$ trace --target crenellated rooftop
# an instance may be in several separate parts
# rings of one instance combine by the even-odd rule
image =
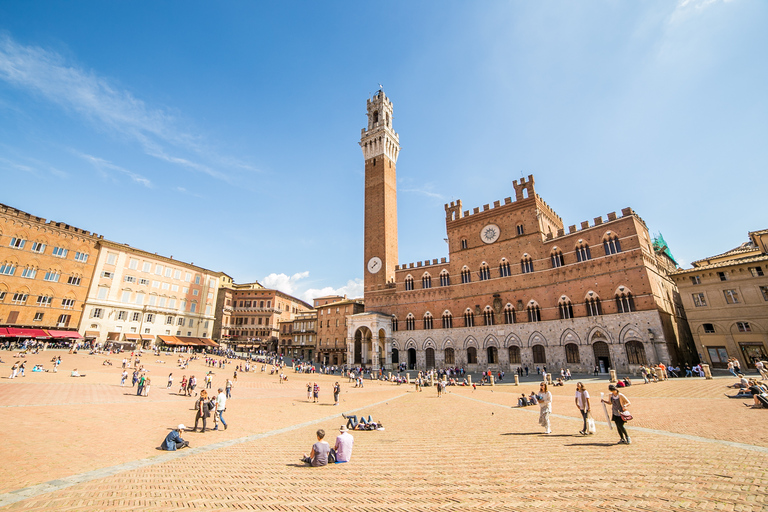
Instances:
[[[23,211],[4,204],[0,204],[0,213],[10,216],[18,217],[18,218],[32,222],[43,224],[50,227],[72,232],[80,235],[99,239],[103,239],[103,235],[99,235],[61,222],[52,221],[48,221],[44,218],[35,216]]]

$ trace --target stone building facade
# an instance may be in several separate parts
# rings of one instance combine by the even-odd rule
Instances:
[[[714,368],[725,368],[729,358],[738,358],[742,369],[754,369],[755,360],[768,360],[768,229],[749,233],[749,240],[738,247],[724,253],[693,262],[691,268],[675,272],[672,277],[680,291],[697,350],[702,361],[709,364]]]
[[[315,357],[315,362],[330,365],[340,366],[347,363],[347,344],[348,316],[357,314],[364,311],[363,299],[348,299],[344,297],[335,297],[336,300],[330,300],[316,301],[317,321],[317,345]]]
[[[98,243],[103,237],[61,222],[49,221],[5,205],[0,205],[0,327],[18,329],[52,330],[51,337],[80,337],[76,330],[79,325],[98,254]]]
[[[107,240],[99,240],[97,257],[79,330],[88,338],[93,338],[108,345],[112,343],[140,344],[150,346],[159,342],[158,336],[183,337],[211,339],[219,282],[224,273],[209,270],[187,263]]]
[[[365,162],[365,312],[350,317],[346,357],[350,364],[392,367],[402,362],[414,370],[457,365],[473,370],[489,368],[511,370],[521,366],[571,369],[575,372],[591,371],[595,367],[631,372],[644,363],[677,362],[695,357],[675,285],[668,274],[676,268],[668,253],[655,249],[644,221],[630,208],[565,228],[561,218],[535,191],[533,175],[513,182],[514,196],[465,211],[460,200],[444,205],[449,257],[404,264],[397,261],[395,166],[399,151],[399,138],[392,128],[393,106],[381,90],[367,103],[368,129],[363,129],[361,140]]]
[[[279,348],[280,321],[290,321],[298,314],[312,309],[310,305],[301,300],[277,290],[265,288],[258,282],[240,284],[232,283],[231,278],[225,281],[219,293],[214,331],[221,340],[225,340],[229,346],[235,346],[241,349],[277,352]]]

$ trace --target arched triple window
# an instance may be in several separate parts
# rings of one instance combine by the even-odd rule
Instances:
[[[481,281],[485,280],[489,280],[491,276],[490,272],[490,268],[488,266],[485,262],[483,262],[480,268],[479,273],[479,277]]]
[[[588,316],[598,316],[602,315],[602,310],[600,298],[593,291],[589,291],[585,299],[585,304]]]
[[[471,281],[471,274],[469,269],[465,266],[461,271],[461,280],[462,284],[470,283]]]
[[[552,249],[551,256],[552,268],[556,268],[560,267],[564,265],[564,260],[562,252],[559,248],[555,247]]]
[[[409,291],[414,289],[414,281],[412,276],[408,275],[405,279],[405,290]]]
[[[484,325],[489,326],[495,325],[494,324],[494,313],[490,306],[486,306],[485,310],[483,312],[484,321]]]
[[[524,254],[521,260],[521,267],[522,273],[530,273],[534,271],[533,265],[533,261],[527,253],[525,254]]]
[[[440,286],[449,286],[450,284],[450,279],[449,274],[447,270],[443,270],[440,274]]]
[[[603,241],[604,249],[606,255],[610,255],[615,254],[622,252],[620,241],[616,235],[609,231],[607,232]]]
[[[623,286],[620,286],[616,293],[615,298],[618,312],[621,313],[633,312],[635,309],[634,300],[631,293],[628,289]]]
[[[562,296],[559,301],[558,306],[559,311],[561,319],[573,319],[573,308],[572,303],[568,297]]]
[[[398,321],[397,317],[393,316],[392,321],[392,330],[393,332],[397,332],[398,330]]]
[[[502,259],[499,266],[500,277],[507,277],[511,276],[511,270],[510,265],[506,258],[502,258]]]
[[[541,321],[541,315],[539,306],[536,302],[532,300],[527,307],[528,315],[529,322],[537,322]]]
[[[425,273],[422,277],[422,288],[426,289],[431,288],[431,278],[430,274],[425,272]]]
[[[415,318],[410,312],[406,318],[406,330],[415,330]]]
[[[433,318],[431,314],[432,313],[426,312],[423,318],[424,328],[425,330],[429,329],[429,330],[433,329]]]
[[[580,262],[586,261],[591,259],[591,252],[588,244],[580,240],[576,248],[577,261]]]
[[[515,322],[514,308],[513,308],[512,304],[509,303],[505,306],[504,311],[504,320],[505,324],[514,324]]]
[[[448,329],[452,328],[452,315],[449,310],[448,312],[447,310],[443,313],[442,318],[442,325],[444,329]]]
[[[467,308],[464,314],[464,319],[465,327],[474,327],[474,316],[471,310],[472,309]]]

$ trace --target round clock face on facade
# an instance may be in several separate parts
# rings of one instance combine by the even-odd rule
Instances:
[[[371,274],[375,274],[380,271],[380,270],[382,266],[382,262],[380,258],[378,257],[372,257],[367,264],[367,268],[368,270]]]
[[[498,226],[494,224],[490,224],[482,228],[480,235],[483,242],[489,244],[497,241],[500,235],[500,230]]]

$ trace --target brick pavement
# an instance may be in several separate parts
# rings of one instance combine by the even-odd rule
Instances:
[[[768,509],[768,472],[763,451],[768,445],[763,427],[768,411],[747,409],[738,401],[721,397],[729,380],[682,380],[631,387],[625,391],[633,403],[632,446],[616,445],[617,435],[603,423],[594,437],[573,435],[580,429],[572,402],[573,385],[555,389],[553,435],[543,436],[534,411],[509,407],[523,390],[530,392],[534,385],[455,389],[439,400],[431,387],[417,394],[411,387],[366,382],[366,388],[353,390],[343,380],[343,406],[331,407],[330,385],[338,377],[312,376],[321,386],[321,404],[306,403],[306,376],[290,373],[287,385],[260,373],[240,376],[227,412],[228,431],[185,435],[198,450],[168,454],[154,450],[172,424],[192,422],[191,400],[154,387],[147,399],[128,395],[118,386],[120,369],[101,371],[100,360],[78,353],[76,364],[90,375],[83,379],[68,378],[68,371],[12,381],[0,378],[0,406],[7,421],[3,454],[11,462],[2,468],[0,503],[9,503],[15,490],[27,488],[29,498],[8,505],[2,510],[174,510],[199,509],[308,510],[518,510],[545,509],[594,510],[716,510],[763,511]],[[297,461],[301,453],[309,450],[317,426],[327,429],[330,442],[342,420],[340,412],[354,409],[369,413],[386,424],[385,432],[356,432],[352,463],[322,468],[305,468]],[[607,387],[605,382],[587,381],[591,394]],[[7,376],[8,358],[4,352],[0,376]],[[190,367],[200,376],[205,372],[201,361]],[[169,364],[149,367],[166,375]],[[48,493],[34,486],[51,481]]]

